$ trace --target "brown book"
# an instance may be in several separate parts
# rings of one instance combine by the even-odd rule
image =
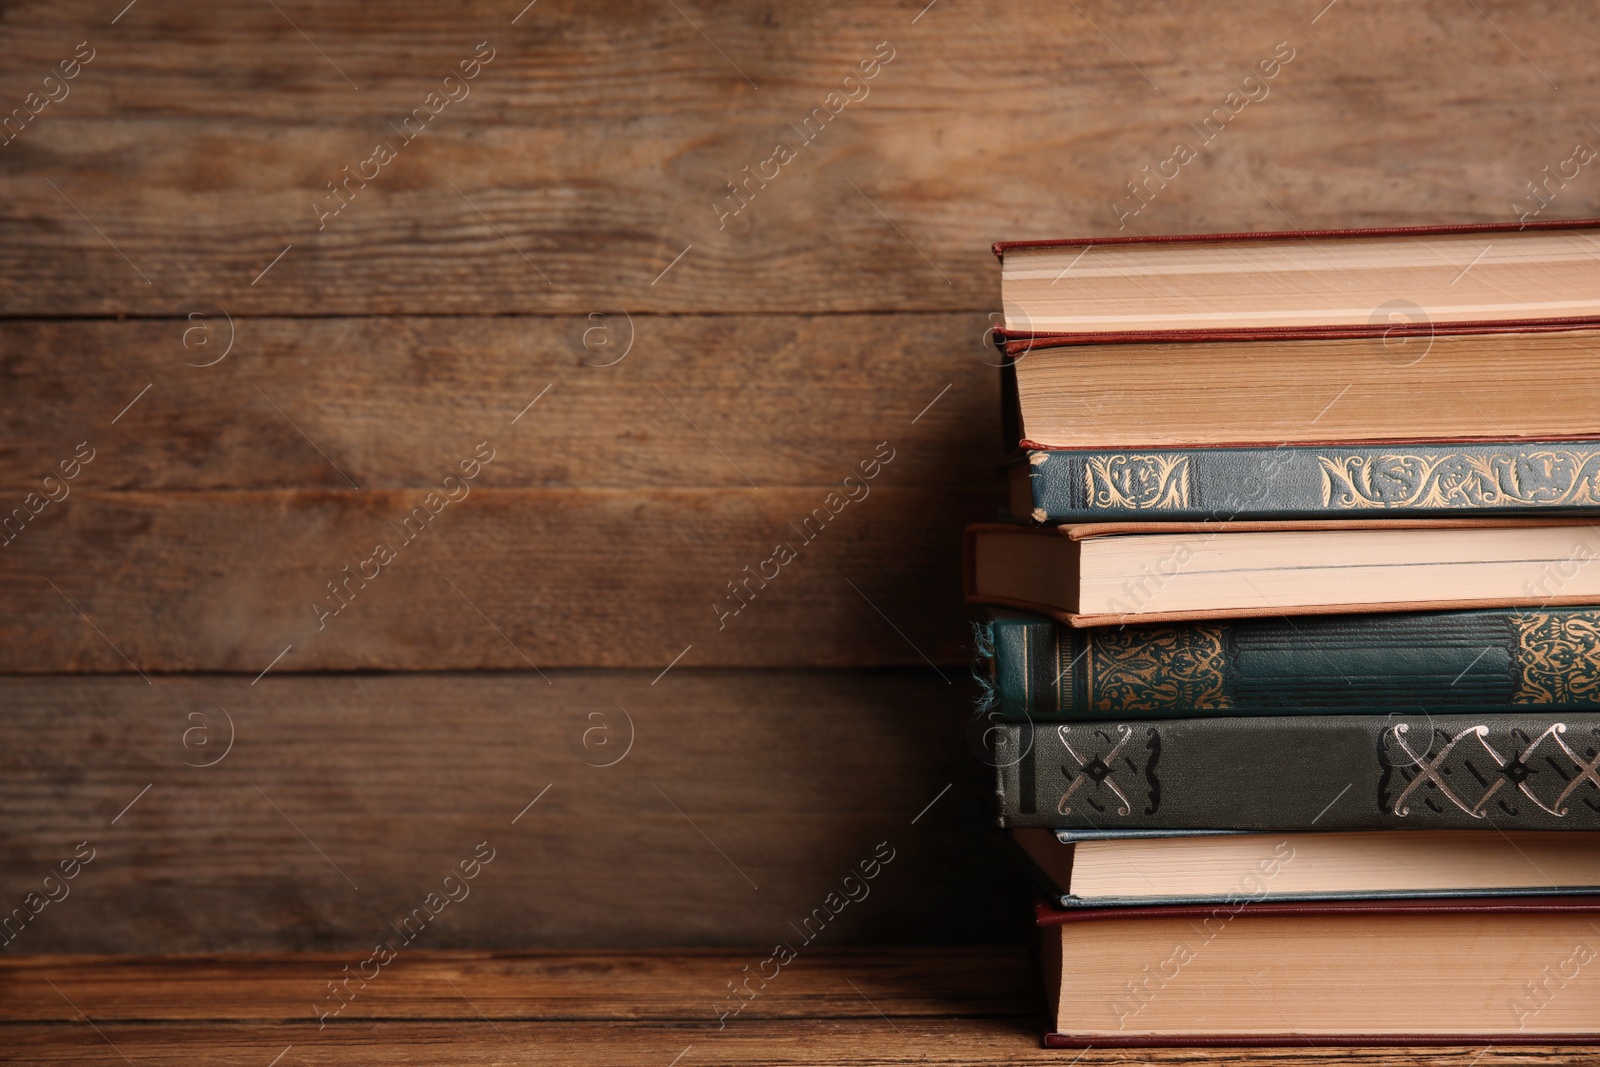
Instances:
[[[1600,897],[1515,897],[1444,900],[1341,901],[1058,910],[1042,903],[1037,908],[1046,999],[1053,1029],[1044,1039],[1049,1047],[1221,1045],[1600,1044],[1600,1008],[1592,989],[1600,961]]]
[[[978,524],[966,530],[965,591],[968,602],[1036,611],[1077,627],[1171,620],[1437,610],[1600,603],[1600,528],[1583,519],[1379,519],[1363,520],[1107,523],[1038,528],[1004,524]]]

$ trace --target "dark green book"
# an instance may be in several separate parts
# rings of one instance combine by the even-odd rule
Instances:
[[[1423,444],[1333,445],[1284,445],[1276,447],[1203,447],[1174,450],[1033,450],[1011,470],[1011,512],[1039,523],[1228,519],[1290,519],[1400,515],[1411,518],[1532,514],[1583,514],[1600,510],[1600,440],[1532,441],[1513,440]]]
[[[1181,717],[1208,714],[1247,715],[1494,706],[1525,709],[1600,707],[1600,607],[1259,618],[1170,623],[1121,627],[1071,628],[1040,616],[994,611],[979,636],[979,679],[989,690],[986,709],[996,718],[1050,720]]]
[[[1600,714],[1418,714],[1293,716],[1271,720],[1239,717],[1069,724],[1009,723],[1000,727],[994,753],[1002,826],[1061,829],[1196,829],[1273,831],[1427,829],[1600,830]]]

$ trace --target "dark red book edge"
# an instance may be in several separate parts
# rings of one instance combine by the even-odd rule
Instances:
[[[1515,1032],[1471,1035],[1397,1034],[1304,1035],[1292,1033],[1260,1035],[1173,1035],[1112,1037],[1105,1035],[1086,1037],[1048,1031],[1043,1038],[1046,1048],[1269,1047],[1387,1047],[1421,1046],[1442,1047],[1600,1045],[1600,1032],[1527,1034]],[[1248,914],[1254,917],[1291,914],[1415,914],[1567,912],[1600,914],[1600,896],[1574,896],[1555,898],[1459,898],[1402,900],[1308,901],[1262,901],[1248,905]],[[1041,928],[1091,920],[1113,913],[1119,918],[1202,917],[1224,905],[1162,905],[1133,907],[1060,909],[1042,900],[1035,904],[1035,923]]]
[[[1166,1035],[1150,1037],[1109,1037],[1098,1035],[1092,1039],[1048,1031],[1043,1038],[1044,1047],[1064,1049],[1117,1048],[1256,1047],[1457,1047],[1470,1049],[1488,1046],[1600,1046],[1600,1033],[1550,1033],[1546,1034],[1506,1033],[1462,1035],[1394,1034],[1370,1035]]]
[[[1217,449],[1245,449],[1268,450],[1276,448],[1309,449],[1313,448],[1348,449],[1400,445],[1427,446],[1446,446],[1456,444],[1503,444],[1511,446],[1541,443],[1600,442],[1600,434],[1592,432],[1572,434],[1541,434],[1524,437],[1508,437],[1502,434],[1479,436],[1390,437],[1354,440],[1323,440],[1274,443],[1257,441],[1215,442],[1188,444],[1111,443],[1089,447],[1078,445],[1052,445],[1021,438],[1002,465],[1009,466],[1023,459],[1028,452],[1064,452],[1095,453],[1111,451],[1136,451],[1162,453],[1179,453]]]
[[[1379,324],[1349,324],[1309,327],[1251,327],[1224,329],[1189,329],[1062,333],[1015,331],[996,328],[993,334],[996,345],[1008,360],[1020,360],[1035,349],[1123,344],[1244,342],[1268,340],[1291,341],[1420,336],[1556,332],[1600,328],[1600,319],[1589,317],[1518,320],[1496,320]]]
[[[995,255],[1002,260],[1006,251],[1091,245],[1152,244],[1334,238],[1360,238],[1384,236],[1412,236],[1510,232],[1526,230],[1558,230],[1600,228],[1600,218],[1540,220],[1519,223],[1508,222],[1444,224],[1418,226],[1217,233],[1209,234],[1139,235],[1020,241],[997,241],[991,246]]]

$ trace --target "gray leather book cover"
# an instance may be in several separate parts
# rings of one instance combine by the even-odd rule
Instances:
[[[1600,829],[1600,714],[1535,715],[1498,713],[1433,715],[1420,712],[1389,715],[1335,715],[1058,724],[1006,723],[995,755],[1001,825],[1073,829],[1348,830],[1411,829]]]

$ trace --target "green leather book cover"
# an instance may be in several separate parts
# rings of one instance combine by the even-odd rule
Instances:
[[[1410,712],[1390,715],[1339,715],[1004,725],[994,752],[1001,825],[1061,829],[1366,830],[1445,829],[1600,830],[1600,712],[1562,715],[1493,712],[1461,714]]]
[[[1600,708],[1600,607],[1549,608],[1334,616],[1277,617],[1075,629],[1038,616],[994,611],[979,638],[979,678],[989,688],[988,709],[994,718],[1048,720],[1320,713],[1353,710],[1381,712],[1419,707]]]
[[[1120,450],[1042,450],[1026,453],[1027,480],[1011,504],[1018,517],[1044,523],[1255,518],[1369,517],[1380,514],[1428,517],[1584,513],[1600,508],[1600,440],[1501,441]]]

